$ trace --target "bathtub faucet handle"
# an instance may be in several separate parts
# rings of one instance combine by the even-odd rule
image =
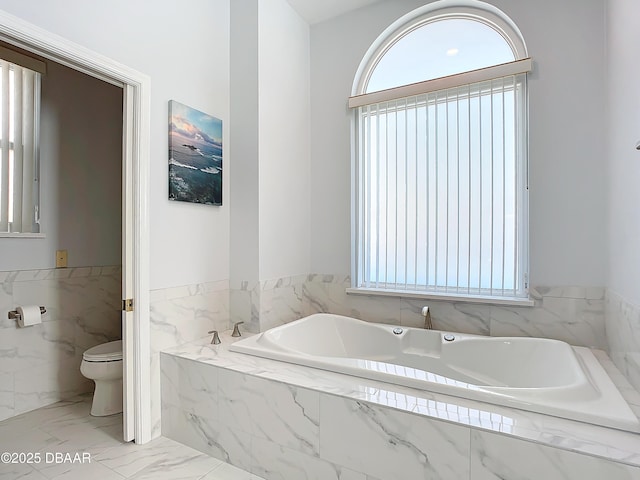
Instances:
[[[221,341],[219,337],[218,331],[214,330],[208,332],[209,334],[213,334],[212,341],[211,339],[211,344],[213,344],[217,345],[221,343]]]
[[[241,334],[239,330],[239,325],[243,324],[245,322],[241,321],[236,323],[235,322],[233,330],[232,337],[240,337],[241,335]]]

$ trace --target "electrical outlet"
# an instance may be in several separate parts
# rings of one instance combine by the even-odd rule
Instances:
[[[57,250],[56,253],[56,268],[66,268],[67,266],[67,250]]]

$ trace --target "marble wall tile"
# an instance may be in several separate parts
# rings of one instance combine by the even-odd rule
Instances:
[[[316,456],[309,455],[294,449],[284,447],[276,443],[260,438],[252,438],[252,454],[258,461],[258,465],[251,471],[255,474],[268,480],[366,480],[365,475],[321,459]]]
[[[328,307],[325,302],[326,296],[322,283],[318,282],[307,281],[303,286],[303,312],[305,317],[315,313],[327,313]]]
[[[231,323],[234,324],[240,322],[244,322],[243,329],[253,333],[257,333],[261,331],[260,318],[260,299],[261,295],[260,284],[257,282],[244,282],[237,288],[232,288],[230,291]]]
[[[61,309],[61,315],[65,318],[71,318],[75,324],[75,331],[76,345],[84,350],[96,345],[122,338],[121,319],[121,276],[108,276],[89,276],[84,286],[81,285],[82,278],[72,277],[61,282],[63,287],[73,299],[63,305]]]
[[[312,391],[239,373],[224,369],[219,369],[219,408],[220,422],[225,424],[230,428],[240,429],[254,436],[303,452],[317,456],[319,451],[318,439],[319,425],[319,394]]]
[[[260,282],[254,280],[248,281],[250,280],[245,280],[229,279],[229,289],[232,290],[248,291],[253,290],[261,290]]]
[[[120,314],[121,279],[119,271],[115,274],[109,273],[105,275],[80,275],[68,276],[72,273],[55,278],[52,274],[43,279],[14,281],[13,290],[13,301],[16,305],[25,304],[36,304],[47,307],[47,312],[43,317],[43,321],[50,321],[60,319],[72,319],[80,323],[85,322],[94,325],[94,330],[100,333],[102,328],[111,333],[116,327],[119,334]],[[92,321],[92,317],[98,314],[100,321]],[[75,271],[84,269],[60,269]]]
[[[227,331],[231,326],[231,322],[229,281],[221,281],[152,291],[150,296],[151,376],[151,410],[152,438],[160,436],[162,428],[162,412],[160,358],[159,351],[173,347],[207,336],[210,330]],[[206,405],[195,411],[194,407],[193,413],[203,414],[206,409]],[[188,378],[196,383],[197,378]]]
[[[0,329],[7,328],[14,328],[16,321],[8,319],[7,312],[14,310],[18,305],[14,305],[13,296],[13,285],[12,278],[9,274],[10,272],[0,272]]]
[[[171,401],[163,401],[163,435],[238,466],[266,479],[364,480],[405,478],[467,478],[458,476],[462,471],[467,472],[468,459],[461,463],[462,470],[447,466],[451,456],[458,457],[460,442],[462,451],[468,451],[468,434],[465,429],[440,422],[432,428],[429,421],[388,409],[378,409],[374,418],[382,423],[366,433],[382,437],[380,442],[359,440],[355,446],[350,435],[353,425],[345,420],[343,415],[350,416],[352,412],[343,412],[328,403],[323,417],[328,423],[329,433],[337,431],[340,438],[330,440],[326,453],[320,442],[328,440],[322,434],[325,424],[321,425],[320,396],[331,396],[240,373],[205,365],[210,370],[218,370],[219,416],[217,420],[204,418],[185,411],[179,406],[168,405],[172,402],[178,402],[182,393],[191,398],[188,382],[184,383],[179,394],[173,393],[183,375],[195,375],[184,371],[197,364],[186,359],[183,370],[176,362],[167,362],[169,355],[162,355],[163,382],[166,378],[171,386]],[[358,464],[369,465],[364,472],[326,457],[336,451],[351,452],[355,447]],[[439,451],[434,444],[456,444],[456,452]],[[376,457],[380,454],[386,457],[380,462],[392,464],[381,471]],[[387,453],[375,450],[379,443],[387,445],[394,444]],[[415,472],[428,472],[426,476],[412,477]],[[407,466],[407,457],[416,460]],[[375,470],[377,475],[366,476]],[[430,463],[426,459],[437,458]]]
[[[636,390],[640,391],[640,307],[629,302],[613,291],[609,290],[606,295],[606,323],[607,351],[618,368]]]
[[[14,282],[13,287],[13,300],[14,305],[13,310],[18,305],[23,305],[34,304],[46,307],[47,312],[42,318],[43,321],[50,321],[58,319],[62,317],[62,308],[66,300],[65,295],[67,292],[61,285],[62,279],[43,279],[37,280]],[[73,293],[69,296],[73,297]]]
[[[264,331],[270,328],[304,317],[303,302],[303,284],[293,284],[291,285],[281,286],[260,292],[260,331]]]
[[[152,352],[150,356],[150,411],[151,433],[151,438],[154,439],[160,436],[162,431],[162,420],[163,408],[161,394],[162,385],[161,374],[161,354],[157,352]]]
[[[530,442],[516,440],[501,435],[471,430],[471,447],[470,480],[487,480],[510,479],[526,480],[553,479],[588,479],[629,480],[640,478],[640,469],[594,457],[566,451]]]
[[[491,306],[484,304],[459,303],[403,298],[401,304],[401,325],[412,327],[423,328],[424,324],[424,318],[421,313],[424,306],[429,306],[432,318],[433,329],[482,335],[488,335],[491,316]]]
[[[604,325],[604,300],[599,300],[549,297],[545,297],[539,304],[532,308],[524,307],[492,306],[490,332],[491,336],[526,336],[548,338],[561,340],[573,345],[600,348],[606,348],[606,341]]]
[[[294,387],[286,384],[163,354],[162,359],[163,399],[162,429],[163,435],[244,469],[266,479],[367,480],[364,474],[329,462],[319,457],[319,393],[304,388]],[[219,416],[206,418],[184,410],[192,408],[199,384],[207,383],[207,390],[199,394],[209,396],[212,383],[210,379],[218,376]],[[200,398],[195,403],[209,400]]]
[[[63,328],[69,322],[55,321],[23,329],[5,330],[2,339],[16,342],[15,347],[8,356],[0,354],[0,368],[12,372],[14,377],[13,390],[16,408],[14,414],[22,413],[86,391],[90,386],[79,372],[80,362],[76,354],[73,342],[73,328]]]
[[[592,300],[604,300],[606,289],[603,287],[591,286],[593,287],[575,286],[537,286],[530,289],[530,297],[534,299],[542,299],[546,297],[583,299]]]
[[[121,312],[115,310],[111,312],[99,311],[92,312],[87,315],[79,316],[73,319],[74,325],[74,335],[76,348],[85,351],[94,346],[117,340],[122,339],[122,327]]]
[[[73,356],[65,359],[53,359],[48,363],[15,372],[14,375],[15,415],[19,414],[75,396],[80,391],[86,391],[86,379],[80,375],[74,374],[80,370],[80,361]]]
[[[111,314],[116,320],[120,320],[121,302],[121,275],[106,275],[104,276],[72,277],[58,282],[63,292],[64,300],[61,305],[61,315],[66,318],[89,317],[96,312]]]
[[[230,303],[230,313],[231,325],[240,322],[244,322],[244,328],[248,331],[255,333],[259,333],[259,323],[258,319],[253,317],[252,296],[250,291],[237,289],[231,289],[229,293]]]
[[[14,372],[0,372],[0,421],[15,416],[14,405]]]
[[[205,364],[169,355],[161,354],[161,393],[163,405],[175,406],[186,412],[214,421],[219,421],[218,394],[218,369],[213,369]]]
[[[387,480],[404,480],[410,478],[422,478],[463,479],[469,477],[469,429],[443,422],[433,421],[410,414],[383,408],[345,398],[323,395],[320,402],[322,425],[320,432],[320,449],[322,458],[360,472]]]
[[[506,335],[521,336],[532,336],[557,339],[576,345],[602,348],[606,346],[604,327],[604,287],[538,287],[531,290],[531,295],[536,301],[534,307],[520,307],[420,299],[346,294],[345,289],[350,286],[348,276],[326,275],[309,275],[303,289],[303,312],[305,316],[318,312],[334,313],[371,321],[417,327],[425,325],[420,311],[425,304],[430,306],[434,328],[447,331],[498,336]]]
[[[315,279],[306,284],[303,293],[307,306],[304,310],[307,314],[316,313],[330,313],[352,317],[366,321],[390,324],[400,324],[401,314],[401,299],[397,297],[390,297],[358,295],[348,295],[345,290],[349,284],[329,282],[320,282]]]
[[[256,468],[257,463],[251,454],[251,436],[243,431],[236,428],[230,428],[223,424],[211,421],[183,411],[177,407],[167,406],[163,409],[162,420],[162,435],[184,444],[218,459],[236,466],[244,470],[251,471]]]
[[[540,287],[532,290],[532,297],[536,299],[535,307],[495,306],[460,302],[424,301],[394,297],[347,295],[345,290],[349,285],[349,277],[334,275],[309,275],[290,277],[259,282],[241,282],[229,283],[229,290],[224,290],[222,285],[216,286],[214,294],[226,295],[227,313],[212,314],[204,307],[199,319],[195,314],[202,299],[208,296],[203,288],[179,288],[164,292],[152,292],[152,345],[155,352],[204,336],[213,317],[225,318],[227,329],[236,321],[244,321],[243,331],[256,332],[317,312],[327,312],[346,315],[370,321],[411,326],[422,326],[424,320],[419,312],[425,303],[431,306],[434,328],[452,331],[488,335],[519,335],[555,338],[577,345],[595,346],[601,348],[605,346],[603,289],[599,287]],[[160,425],[160,401],[155,400],[156,424]],[[634,365],[634,360],[624,360],[626,365]],[[159,383],[159,375],[155,375],[153,380]],[[255,431],[246,432],[258,438]],[[152,391],[160,392],[157,385]]]
[[[307,280],[308,276],[307,274],[301,274],[292,276],[276,278],[267,280],[260,282],[261,290],[271,290],[288,287],[299,286],[303,284]]]
[[[260,301],[260,295],[261,293],[259,284],[255,283],[252,288],[248,290],[249,296],[249,306],[250,310],[249,323],[244,326],[248,331],[255,332],[261,332],[260,315],[261,310]]]
[[[181,381],[178,376],[180,370],[178,363],[186,360],[179,357],[162,353],[158,353],[159,358],[161,405],[163,409],[168,406],[180,407],[181,397],[180,387]]]
[[[237,465],[267,479],[294,478],[338,478],[354,480],[385,480],[422,478],[465,479],[474,478],[470,465],[474,432],[487,433],[487,428],[502,433],[491,437],[515,442],[514,453],[500,444],[493,451],[506,453],[515,462],[520,454],[520,444],[537,448],[542,444],[547,445],[544,453],[559,470],[531,476],[501,475],[500,466],[478,466],[479,475],[498,475],[478,478],[614,478],[620,467],[616,462],[638,465],[637,435],[503,407],[487,406],[488,410],[475,403],[422,392],[416,397],[416,391],[395,387],[361,390],[357,392],[337,388],[335,394],[325,393],[332,381],[341,375],[318,372],[318,376],[331,375],[326,384],[314,379],[310,382],[304,377],[305,368],[296,377],[294,365],[270,365],[271,361],[233,354],[195,342],[161,356],[184,355],[186,370],[194,358],[206,363],[213,373],[218,368],[219,406],[219,420],[206,419],[167,404],[163,413],[163,434]],[[305,451],[299,439],[309,432],[302,423],[302,435],[294,431],[300,423],[300,406],[310,407],[309,399],[292,401],[294,391],[312,389],[309,393],[319,395],[318,427],[319,437],[319,453]],[[577,476],[583,458],[599,460],[606,456],[611,463],[603,472],[612,476]],[[163,363],[163,376],[189,375],[180,372],[176,363]],[[553,463],[555,458],[563,459],[565,454],[579,456],[577,471],[573,461]],[[261,394],[264,398],[263,405],[255,406]],[[284,440],[275,440],[269,435],[283,435]],[[179,379],[172,379],[172,385],[180,385]],[[265,432],[271,425],[275,433]],[[493,448],[475,444],[488,451]],[[273,410],[267,414],[261,408]],[[293,419],[286,418],[293,411]],[[358,379],[358,384],[369,384]]]
[[[157,301],[150,303],[151,343],[152,352],[158,352],[164,349],[179,345],[207,335],[210,330],[224,331],[230,328],[229,301],[229,291],[218,291],[209,293]]]
[[[557,339],[584,346],[604,347],[604,287],[536,287],[531,290],[531,297],[537,301],[534,307],[516,307],[406,298],[347,294],[345,290],[351,285],[349,275],[311,275],[288,277],[261,282],[240,282],[231,289],[231,314],[233,322],[244,321],[246,330],[256,333],[313,313],[324,312],[339,314],[374,322],[412,326],[422,326],[424,321],[420,313],[423,305],[431,306],[434,327],[443,330],[486,335],[523,335]]]
[[[75,356],[74,333],[74,326],[70,321],[59,320],[22,328],[3,329],[0,339],[0,370],[4,372],[14,372],[34,368],[54,362],[60,359],[71,359]]]
[[[152,303],[164,300],[170,300],[192,296],[204,295],[215,292],[224,292],[229,290],[229,284],[228,280],[221,280],[219,281],[207,282],[199,284],[188,285],[154,290],[150,291],[150,302]]]
[[[350,275],[334,274],[322,274],[312,273],[307,275],[306,284],[314,283],[325,284],[330,283],[343,285],[346,287],[350,286],[351,282],[351,278]]]
[[[230,299],[232,324],[241,321],[245,322],[243,329],[253,333],[257,333],[289,322],[305,316],[303,296],[303,291],[306,275],[295,276],[272,279],[259,282],[251,281],[231,282]]]
[[[0,324],[0,373],[13,375],[12,390],[14,399],[19,408],[13,409],[16,414],[88,391],[93,387],[93,383],[82,376],[79,370],[82,354],[87,349],[98,344],[121,338],[120,292],[121,288],[121,266],[107,267],[90,267],[4,272],[0,272],[0,306],[2,314]],[[47,310],[40,325],[19,329],[16,321],[6,319],[6,312],[24,304],[43,305]],[[3,396],[11,395],[6,387]]]

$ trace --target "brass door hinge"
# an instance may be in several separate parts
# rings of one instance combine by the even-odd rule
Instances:
[[[134,310],[133,305],[133,299],[126,299],[122,301],[122,311],[127,312],[131,312]]]

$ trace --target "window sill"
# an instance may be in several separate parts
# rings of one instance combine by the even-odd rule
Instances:
[[[438,293],[430,292],[419,292],[407,290],[387,290],[372,288],[347,288],[345,293],[357,295],[368,295],[410,298],[455,302],[478,303],[487,304],[517,306],[532,307],[535,305],[535,301],[529,298],[515,298],[491,296]]]
[[[0,232],[0,238],[46,238],[46,235],[43,233],[20,233],[4,232]]]

